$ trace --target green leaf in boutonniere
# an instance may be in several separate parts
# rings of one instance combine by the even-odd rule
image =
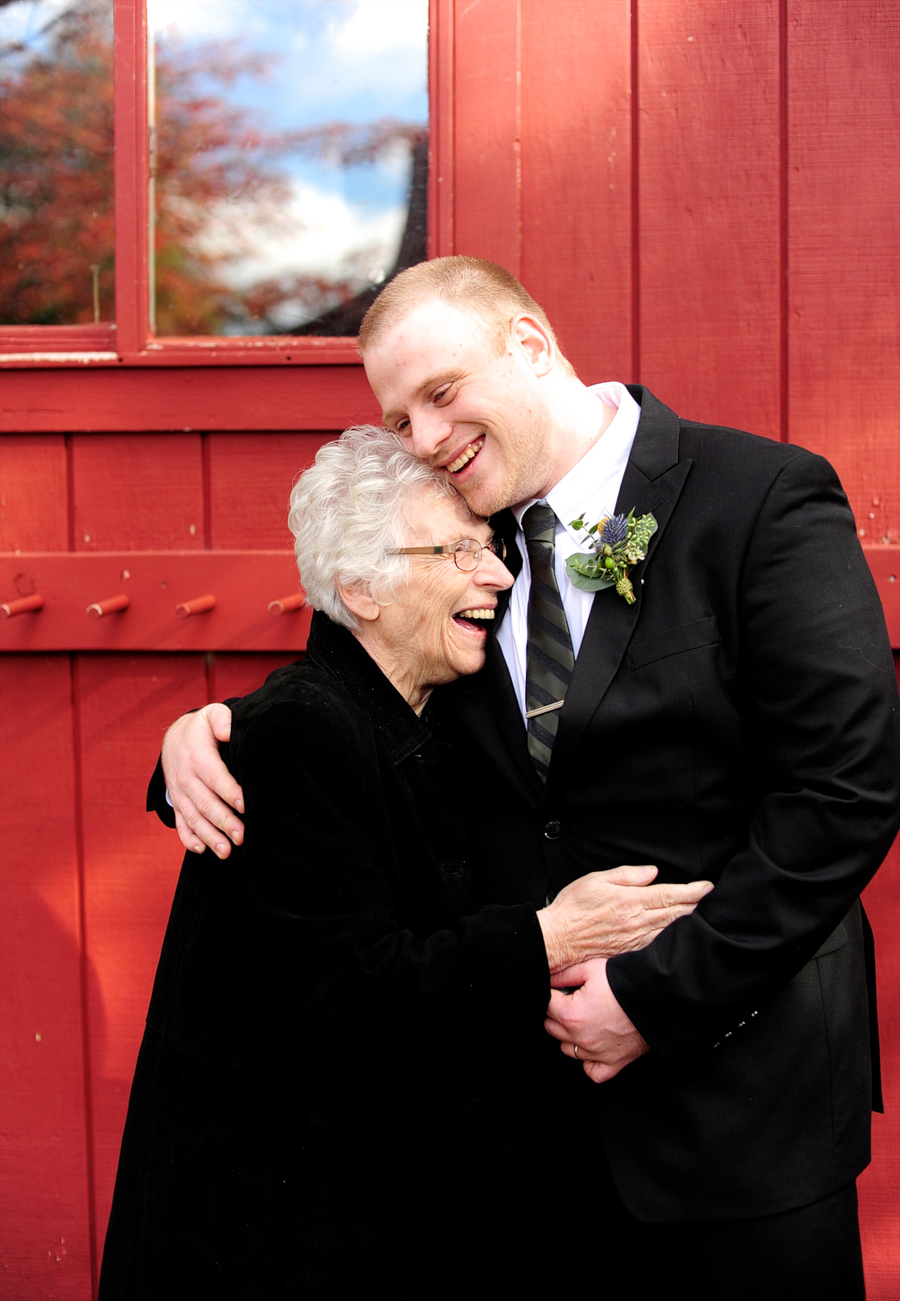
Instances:
[[[627,516],[622,514],[609,516],[588,527],[584,522],[584,515],[571,522],[571,527],[585,531],[593,551],[574,555],[567,560],[567,570],[573,585],[582,590],[592,592],[611,586],[631,605],[636,599],[628,574],[630,569],[646,557],[649,541],[658,526],[654,516],[649,513],[635,519],[633,508]]]

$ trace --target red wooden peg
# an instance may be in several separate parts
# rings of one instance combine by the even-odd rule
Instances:
[[[270,602],[268,606],[268,610],[271,614],[280,615],[303,607],[305,603],[305,596],[301,593],[295,593],[290,595]]]
[[[42,609],[45,599],[40,595],[35,593],[28,596],[0,604],[0,610],[7,617],[29,612],[35,612]]]
[[[212,610],[216,605],[216,599],[214,595],[210,594],[205,595],[176,605],[176,616],[183,618],[207,611]]]
[[[126,610],[130,604],[130,598],[124,593],[101,601],[93,603],[87,607],[86,614],[95,618],[99,618],[109,614]]]

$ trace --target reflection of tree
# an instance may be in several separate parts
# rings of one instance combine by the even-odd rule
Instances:
[[[370,278],[373,251],[365,247],[345,258],[339,275],[312,276],[293,273],[260,279],[238,296],[230,294],[237,323],[249,317],[260,332],[315,336],[355,336],[363,316],[385,281],[406,267],[426,258],[427,219],[428,129],[385,119],[361,126],[335,122],[311,130],[287,133],[280,138],[279,148],[323,158],[341,167],[375,162],[400,148],[410,152],[412,161],[406,224],[397,255],[391,267],[386,268],[375,284]],[[285,324],[285,316],[304,319],[304,325]]]
[[[99,318],[112,318],[113,216],[111,30],[107,4],[86,0],[45,26],[46,51],[24,59],[22,50],[8,45],[3,48],[3,83],[0,92],[0,323],[59,324],[94,320],[94,282],[97,278]]]
[[[306,324],[295,328],[290,332],[297,335],[353,336],[357,334],[363,317],[385,281],[389,280],[400,271],[425,259],[427,254],[427,193],[428,171],[428,131],[420,130],[415,138],[409,139],[412,150],[412,164],[406,225],[394,265],[388,271],[381,283],[366,285],[353,295],[342,295],[341,301]]]
[[[240,76],[265,77],[265,59],[243,52],[231,41],[186,45],[168,43],[156,56],[157,133],[152,159],[156,193],[155,256],[157,328],[160,334],[270,333],[285,329],[285,319],[317,319],[296,332],[322,334],[355,333],[364,307],[372,254],[361,248],[335,274],[271,276],[239,292],[224,277],[228,262],[255,253],[261,232],[285,235],[291,184],[281,164],[286,154],[298,151],[345,167],[375,162],[402,148],[413,153],[413,196],[421,200],[411,212],[397,268],[425,257],[424,220],[425,131],[390,119],[358,127],[336,122],[308,131],[272,133],[260,127],[248,110],[228,103],[221,93]],[[4,72],[0,118],[0,323],[73,323],[113,318],[113,121],[112,36],[108,0],[76,0],[44,26],[37,50],[2,49]],[[1,8],[18,0],[0,0]]]

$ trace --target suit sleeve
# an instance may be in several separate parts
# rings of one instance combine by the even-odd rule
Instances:
[[[148,786],[146,801],[146,811],[156,814],[161,821],[168,827],[174,829],[176,825],[174,809],[168,801],[160,754]],[[239,698],[230,698],[224,702],[229,708],[233,708]]]
[[[822,459],[801,452],[785,464],[761,505],[746,556],[738,603],[743,727],[767,777],[744,846],[725,866],[713,892],[691,917],[676,923],[645,950],[611,959],[607,968],[611,986],[623,1009],[655,1050],[669,1057],[711,1045],[798,973],[842,919],[885,856],[900,819],[900,715],[895,674],[878,596],[856,536],[854,520],[833,469]]]
[[[399,825],[384,790],[375,743],[368,724],[332,697],[325,706],[313,696],[273,703],[237,729],[230,763],[245,792],[247,819],[240,871],[246,883],[249,916],[257,930],[270,984],[320,1051],[343,1063],[349,1051],[413,1064],[418,1073],[430,1056],[488,1035],[498,1013],[512,1036],[516,1026],[537,1038],[549,995],[549,975],[540,926],[532,905],[486,908],[461,918],[452,913],[431,934],[420,924],[414,932],[402,924],[397,904],[405,888],[397,873],[398,843],[413,832]],[[437,865],[424,853],[421,872],[438,874]]]

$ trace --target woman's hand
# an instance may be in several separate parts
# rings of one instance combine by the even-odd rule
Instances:
[[[222,860],[230,854],[231,842],[239,846],[243,837],[243,823],[234,813],[244,811],[241,787],[233,778],[219,755],[218,744],[230,740],[231,711],[225,704],[213,703],[196,712],[182,716],[169,728],[163,743],[161,756],[166,788],[175,813],[176,825],[182,844],[190,851],[200,853],[208,846]]]
[[[537,916],[543,932],[550,970],[554,972],[590,958],[605,957],[645,947],[671,922],[693,912],[698,902],[714,888],[711,882],[650,884],[657,875],[657,867],[624,865],[607,871],[593,872],[570,883]]]

